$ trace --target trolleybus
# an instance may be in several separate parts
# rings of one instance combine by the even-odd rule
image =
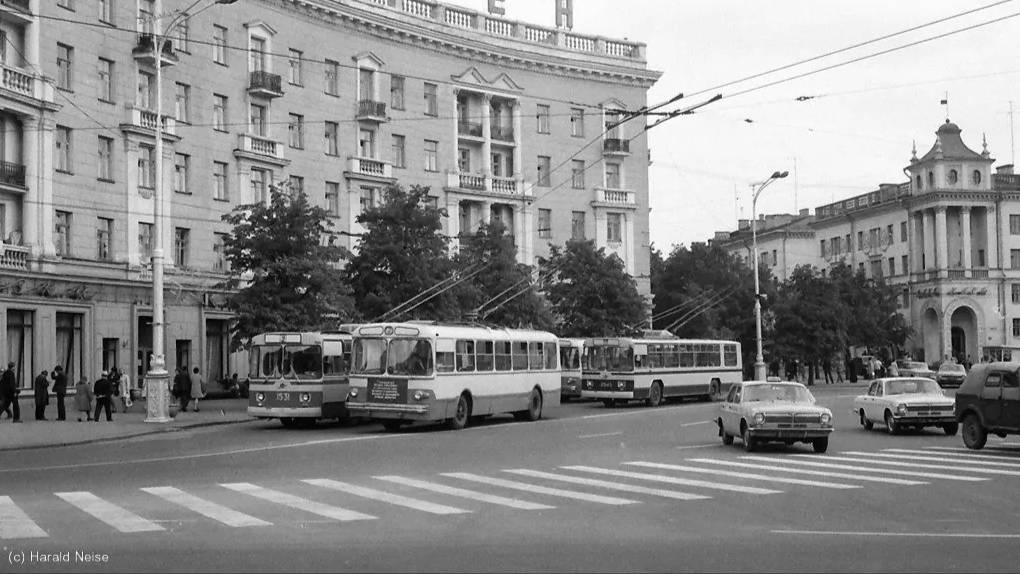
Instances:
[[[581,364],[581,357],[584,345],[584,339],[576,338],[560,338],[559,343],[561,378],[561,401],[567,401],[573,398],[581,398],[581,379],[582,375]]]

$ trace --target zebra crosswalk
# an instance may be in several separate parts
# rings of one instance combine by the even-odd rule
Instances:
[[[627,507],[644,503],[669,504],[709,504],[734,496],[777,496],[795,489],[851,490],[882,485],[892,488],[943,481],[950,483],[1002,480],[1020,475],[1020,451],[976,452],[950,447],[924,447],[842,452],[826,455],[791,453],[675,457],[671,460],[622,460],[614,464],[592,465],[567,464],[542,468],[508,468],[482,472],[447,472],[425,476],[385,474],[376,476],[301,478],[267,485],[243,482],[180,486],[145,486],[125,496],[122,488],[116,498],[92,491],[56,492],[26,500],[0,494],[0,540],[25,540],[67,536],[64,516],[53,518],[54,505],[64,504],[79,520],[94,520],[119,533],[156,535],[175,530],[166,526],[171,517],[188,516],[189,520],[206,521],[215,528],[291,527],[299,516],[305,525],[311,517],[337,523],[384,520],[396,513],[418,513],[435,517],[492,512],[553,511],[579,505]]]

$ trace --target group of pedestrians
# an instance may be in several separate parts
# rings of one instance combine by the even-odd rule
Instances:
[[[179,403],[179,408],[181,412],[186,412],[189,404],[193,403],[193,412],[199,412],[199,400],[206,396],[205,381],[201,376],[198,367],[194,367],[193,372],[189,375],[186,368],[177,368],[173,381],[173,385],[171,391],[173,396]]]
[[[107,421],[112,421],[112,412],[116,411],[118,405],[123,412],[133,405],[130,393],[131,388],[129,376],[115,367],[103,372],[95,384],[90,386],[87,377],[83,375],[75,385],[74,407],[78,412],[78,421],[98,421],[101,412],[105,412]],[[68,378],[62,366],[58,365],[51,371],[43,370],[33,380],[33,394],[35,410],[35,420],[42,421],[49,420],[46,416],[46,409],[50,402],[50,391],[55,395],[58,422],[67,420],[65,401],[68,389]],[[0,376],[0,412],[8,415],[12,422],[21,423],[19,399],[20,389],[17,384],[14,362],[9,362],[6,369]]]

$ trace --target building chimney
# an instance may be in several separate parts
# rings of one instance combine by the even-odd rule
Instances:
[[[714,241],[720,241],[718,242],[728,241],[730,237],[730,232],[722,231],[717,231],[714,235]]]
[[[799,210],[799,215],[802,216],[806,216],[810,215],[810,209],[808,208],[803,208]]]
[[[750,230],[751,226],[749,219],[738,219],[738,231]]]
[[[1005,174],[1010,175],[1014,173],[1014,164],[1004,164],[996,167],[996,174]]]

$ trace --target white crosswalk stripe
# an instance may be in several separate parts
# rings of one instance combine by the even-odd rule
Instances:
[[[369,520],[377,517],[358,512],[325,504],[282,492],[262,487],[249,483],[224,483],[220,485],[234,491],[246,494],[264,500],[340,521]]]
[[[978,451],[970,449],[958,447],[938,447],[932,446],[926,448],[922,451],[917,451],[932,454],[951,454],[955,456],[970,458],[978,458],[994,460],[1016,461],[1020,461],[1020,457],[1004,453],[996,454],[994,450],[983,450],[979,452],[984,454],[977,454]],[[906,450],[904,449],[883,449],[886,450]],[[1020,451],[1013,451],[1019,453],[1020,455]]]
[[[47,533],[41,528],[23,511],[13,501],[10,496],[0,496],[0,539],[4,540],[48,537]]]
[[[76,492],[59,492],[54,494],[57,496],[123,533],[162,531],[164,528],[123,508],[98,497],[90,492],[80,491]]]
[[[775,465],[743,463],[734,461],[700,458],[687,459],[693,463],[712,464],[754,469],[779,471],[785,473],[791,473],[849,479],[870,482],[876,482],[899,485],[918,485],[929,484],[928,482],[913,480],[838,472],[793,468]]]
[[[579,465],[560,467],[566,469],[606,475],[674,484],[752,494],[777,494],[784,491],[706,481],[686,479],[663,475],[632,472]]]
[[[957,464],[965,464],[1013,468],[1020,468],[1020,464],[1015,463],[994,461],[961,459],[960,457],[947,455],[941,456],[927,456],[934,453],[927,453],[923,452],[919,455],[908,452],[900,452],[890,453],[886,452],[878,453],[871,453],[855,451],[849,451],[842,454],[857,456],[871,456],[883,458],[894,458],[906,460],[913,460],[950,463]]]
[[[926,464],[918,462],[900,462],[875,458],[866,458],[843,456],[827,456],[826,460],[841,461],[855,463],[866,463],[876,465],[885,465],[899,467],[922,468],[948,470],[964,470],[969,473],[989,474],[1013,476],[1020,476],[1020,471],[1013,471],[998,469],[992,469],[968,467],[964,469],[948,467],[944,464]],[[811,456],[813,455],[794,454],[792,456]],[[872,468],[874,471],[877,467]]]
[[[546,487],[538,485],[467,473],[445,473],[441,475],[494,486],[525,491],[533,493],[555,496],[611,505],[619,505],[636,504],[638,501],[555,488]]]
[[[176,504],[231,527],[242,527],[271,525],[273,523],[234,510],[214,502],[203,499],[171,486],[147,487],[140,490]]]
[[[328,479],[308,479],[301,481],[312,485],[339,491],[370,499],[439,515],[458,514],[469,513],[470,511],[454,507],[429,502],[352,484]]]
[[[921,471],[909,471],[885,468],[868,467],[849,464],[839,464],[814,461],[800,460],[786,458],[782,460],[787,464],[855,471],[874,472],[903,476],[914,476],[926,478],[941,479],[968,482],[974,482],[987,480],[986,478],[961,475],[954,475]],[[778,459],[768,457],[749,455],[744,455],[742,459],[774,463]],[[825,456],[826,461],[834,458],[834,457]]]
[[[645,462],[626,462],[622,464],[642,467],[676,471],[712,474],[716,476],[725,476],[792,484],[837,489],[853,489],[860,488],[860,486],[851,484],[809,480],[751,473],[739,472],[672,464]]]
[[[683,492],[651,488],[615,482],[573,476],[525,469],[507,469],[506,472],[527,476],[567,482],[574,484],[592,486],[640,494],[644,494],[680,500],[698,500],[712,498],[707,496]]]
[[[553,506],[530,502],[512,498],[508,498],[456,487],[394,475],[373,477],[381,480],[458,497],[524,510],[542,510],[556,508]]]

